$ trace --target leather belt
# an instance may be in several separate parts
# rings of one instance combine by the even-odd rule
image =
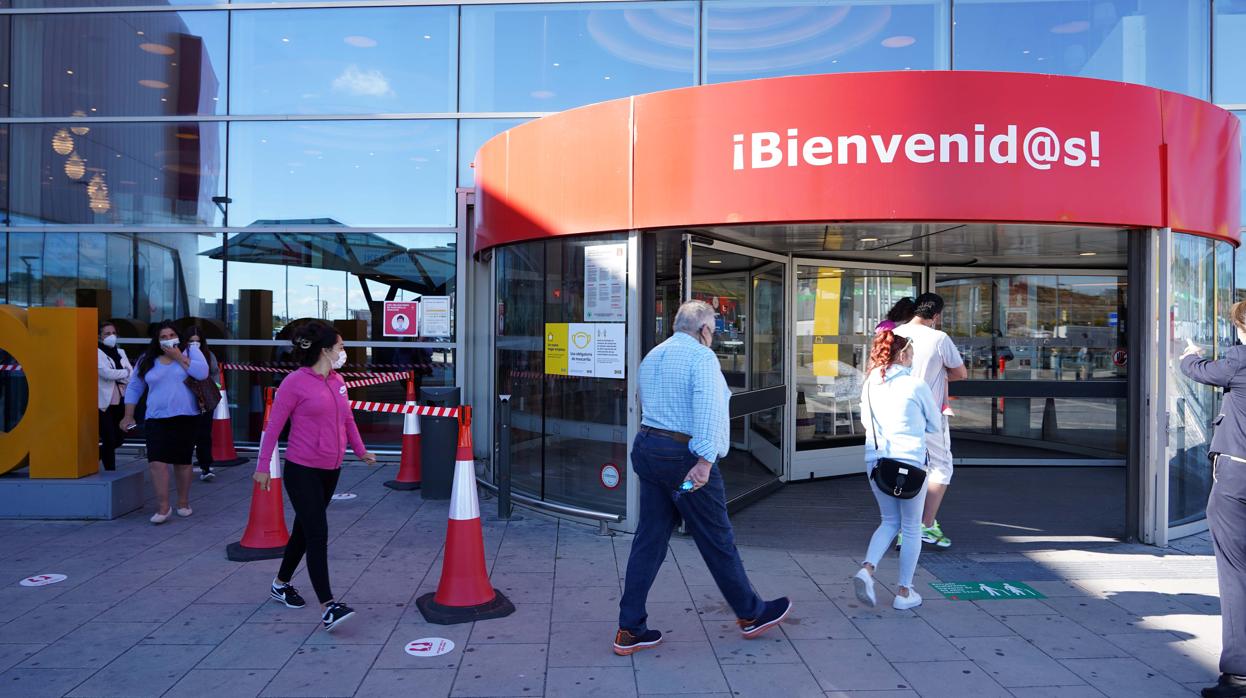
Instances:
[[[639,432],[643,434],[649,434],[661,436],[668,438],[680,443],[686,444],[690,442],[691,436],[682,433],[665,430],[645,425],[641,425]]]

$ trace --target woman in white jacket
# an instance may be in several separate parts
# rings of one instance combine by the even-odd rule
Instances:
[[[119,424],[124,415],[124,393],[132,368],[123,350],[117,347],[117,330],[113,324],[106,322],[100,325],[97,356],[98,372],[98,392],[100,459],[106,472],[115,470],[115,452],[124,439],[124,433],[119,429]]]
[[[921,604],[921,596],[913,587],[913,580],[921,550],[920,526],[926,494],[925,483],[915,498],[899,499],[881,491],[869,475],[880,458],[895,459],[924,470],[926,463],[926,434],[939,432],[942,428],[941,413],[927,384],[909,373],[913,357],[912,341],[885,329],[876,334],[870,356],[870,368],[862,394],[861,417],[867,436],[865,446],[866,474],[881,513],[881,523],[872,536],[865,560],[853,579],[858,599],[869,606],[875,606],[874,571],[899,531],[903,533],[899,567],[898,585],[893,607],[899,610],[911,609]]]

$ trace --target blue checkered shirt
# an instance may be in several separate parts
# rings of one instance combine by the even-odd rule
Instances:
[[[677,331],[673,336],[654,348],[642,361],[639,370],[639,388],[642,410],[642,425],[690,435],[689,450],[711,463],[728,454],[730,443],[729,399],[731,393],[722,374],[716,355],[690,335]]]

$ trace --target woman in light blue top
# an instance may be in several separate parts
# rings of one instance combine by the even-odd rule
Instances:
[[[926,434],[942,430],[941,413],[927,384],[909,373],[913,355],[912,341],[885,329],[876,334],[870,356],[871,369],[866,377],[861,406],[861,419],[867,436],[865,446],[866,474],[881,513],[881,523],[872,536],[865,561],[853,579],[858,598],[872,608],[876,603],[873,577],[877,566],[899,531],[903,533],[899,568],[898,591],[892,606],[900,611],[921,605],[921,597],[912,585],[922,545],[920,527],[926,493],[925,484],[915,498],[899,499],[881,491],[869,475],[881,457],[895,459],[925,470],[926,460]]]
[[[179,334],[171,322],[165,321],[153,328],[151,344],[137,362],[125,393],[125,415],[120,427],[127,432],[135,427],[134,411],[141,397],[147,392],[145,430],[150,473],[158,504],[156,514],[151,517],[152,524],[162,524],[172,515],[169,499],[169,465],[173,466],[176,475],[178,494],[178,516],[190,517],[189,490],[193,475],[191,462],[195,439],[197,417],[201,411],[197,398],[185,383],[189,376],[201,381],[208,376],[208,365],[198,347],[190,346],[185,354],[179,348]]]

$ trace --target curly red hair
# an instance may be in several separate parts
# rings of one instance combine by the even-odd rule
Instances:
[[[898,361],[900,353],[908,346],[910,340],[895,334],[891,329],[884,329],[875,334],[869,357],[869,366],[867,373],[876,367],[880,368],[880,377],[885,378],[886,368]]]

